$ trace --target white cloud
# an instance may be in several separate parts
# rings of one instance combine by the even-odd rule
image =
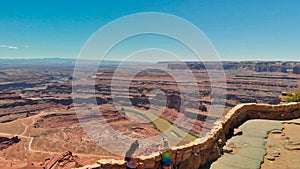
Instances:
[[[18,47],[16,46],[3,44],[0,44],[0,48],[4,48],[13,49],[18,49]]]

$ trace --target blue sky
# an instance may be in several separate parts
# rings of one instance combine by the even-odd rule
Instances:
[[[115,1],[111,0],[79,1],[64,0],[40,1],[12,1],[2,1],[0,8],[0,58],[30,58],[51,57],[76,58],[84,44],[92,34],[104,25],[114,20],[123,16],[140,12],[160,12],[172,14],[183,18],[191,22],[204,32],[214,45],[218,52],[222,60],[289,60],[300,61],[300,1],[294,0],[254,0],[250,1],[234,0],[222,1],[224,0],[185,0],[181,1],[161,0],[133,0]],[[130,45],[122,45],[125,46],[133,46],[164,43],[164,39],[150,38],[145,38],[138,40],[132,40]],[[115,55],[121,54],[125,51],[119,50]],[[176,48],[175,44],[172,48]]]

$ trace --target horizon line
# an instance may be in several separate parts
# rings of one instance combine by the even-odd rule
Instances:
[[[214,60],[208,61],[190,60],[181,60],[184,62],[245,62],[249,61],[254,62],[291,62],[300,62],[300,60],[262,60],[257,60],[253,59],[255,60]],[[78,60],[77,58],[73,58],[57,57],[46,57],[28,58],[1,58],[0,56],[0,60],[56,60],[54,59],[61,60],[74,60],[74,61]],[[174,60],[156,61],[143,61],[139,60],[137,61],[124,61],[126,62],[130,62],[155,63],[172,62],[181,62],[179,61]],[[100,61],[96,59],[79,59],[80,62],[80,60],[85,61]],[[103,60],[101,61],[119,62],[124,62],[121,60]]]

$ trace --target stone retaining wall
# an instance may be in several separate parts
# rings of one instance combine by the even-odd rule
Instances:
[[[243,123],[247,120],[252,119],[261,119],[284,120],[292,119],[296,118],[300,118],[300,103],[291,103],[276,105],[258,104],[252,103],[247,104],[240,104],[231,109],[222,119],[216,122],[214,127],[204,138],[200,138],[188,144],[181,146],[171,147],[171,156],[172,160],[178,169],[196,169],[215,160],[221,156],[223,150],[222,148],[225,144],[227,138],[231,137],[233,133],[233,129],[237,127]],[[115,169],[125,169],[127,164],[122,160],[115,160],[99,160],[97,164],[86,166],[80,169],[100,169],[104,168]],[[148,168],[161,169],[161,158],[159,153],[155,153],[150,156],[142,157],[139,160],[140,168]]]

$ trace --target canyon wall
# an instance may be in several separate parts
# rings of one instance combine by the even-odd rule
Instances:
[[[261,119],[284,120],[292,119],[300,117],[300,103],[290,103],[277,105],[259,104],[249,103],[247,104],[240,104],[236,106],[232,109],[219,121],[215,122],[215,126],[204,138],[200,138],[186,145],[180,146],[172,147],[170,151],[172,160],[174,165],[176,165],[178,169],[196,169],[215,160],[220,157],[223,152],[222,146],[223,147],[227,139],[233,135],[233,129],[237,127],[243,123],[247,120],[252,119]],[[148,168],[161,169],[161,158],[159,153],[156,153],[149,156],[139,158],[139,168]],[[97,164],[86,166],[80,169],[86,168],[94,169],[107,168],[126,168],[126,163],[122,160],[109,160],[99,160]]]
[[[286,73],[291,72],[295,74],[300,74],[300,69],[299,62],[293,62],[271,61],[243,61],[239,62],[229,61],[224,61],[220,63],[216,62],[160,62],[163,63],[168,64],[168,68],[171,69],[188,69],[186,68],[201,70],[223,70],[221,69],[228,70],[250,70],[258,72],[279,72]]]

